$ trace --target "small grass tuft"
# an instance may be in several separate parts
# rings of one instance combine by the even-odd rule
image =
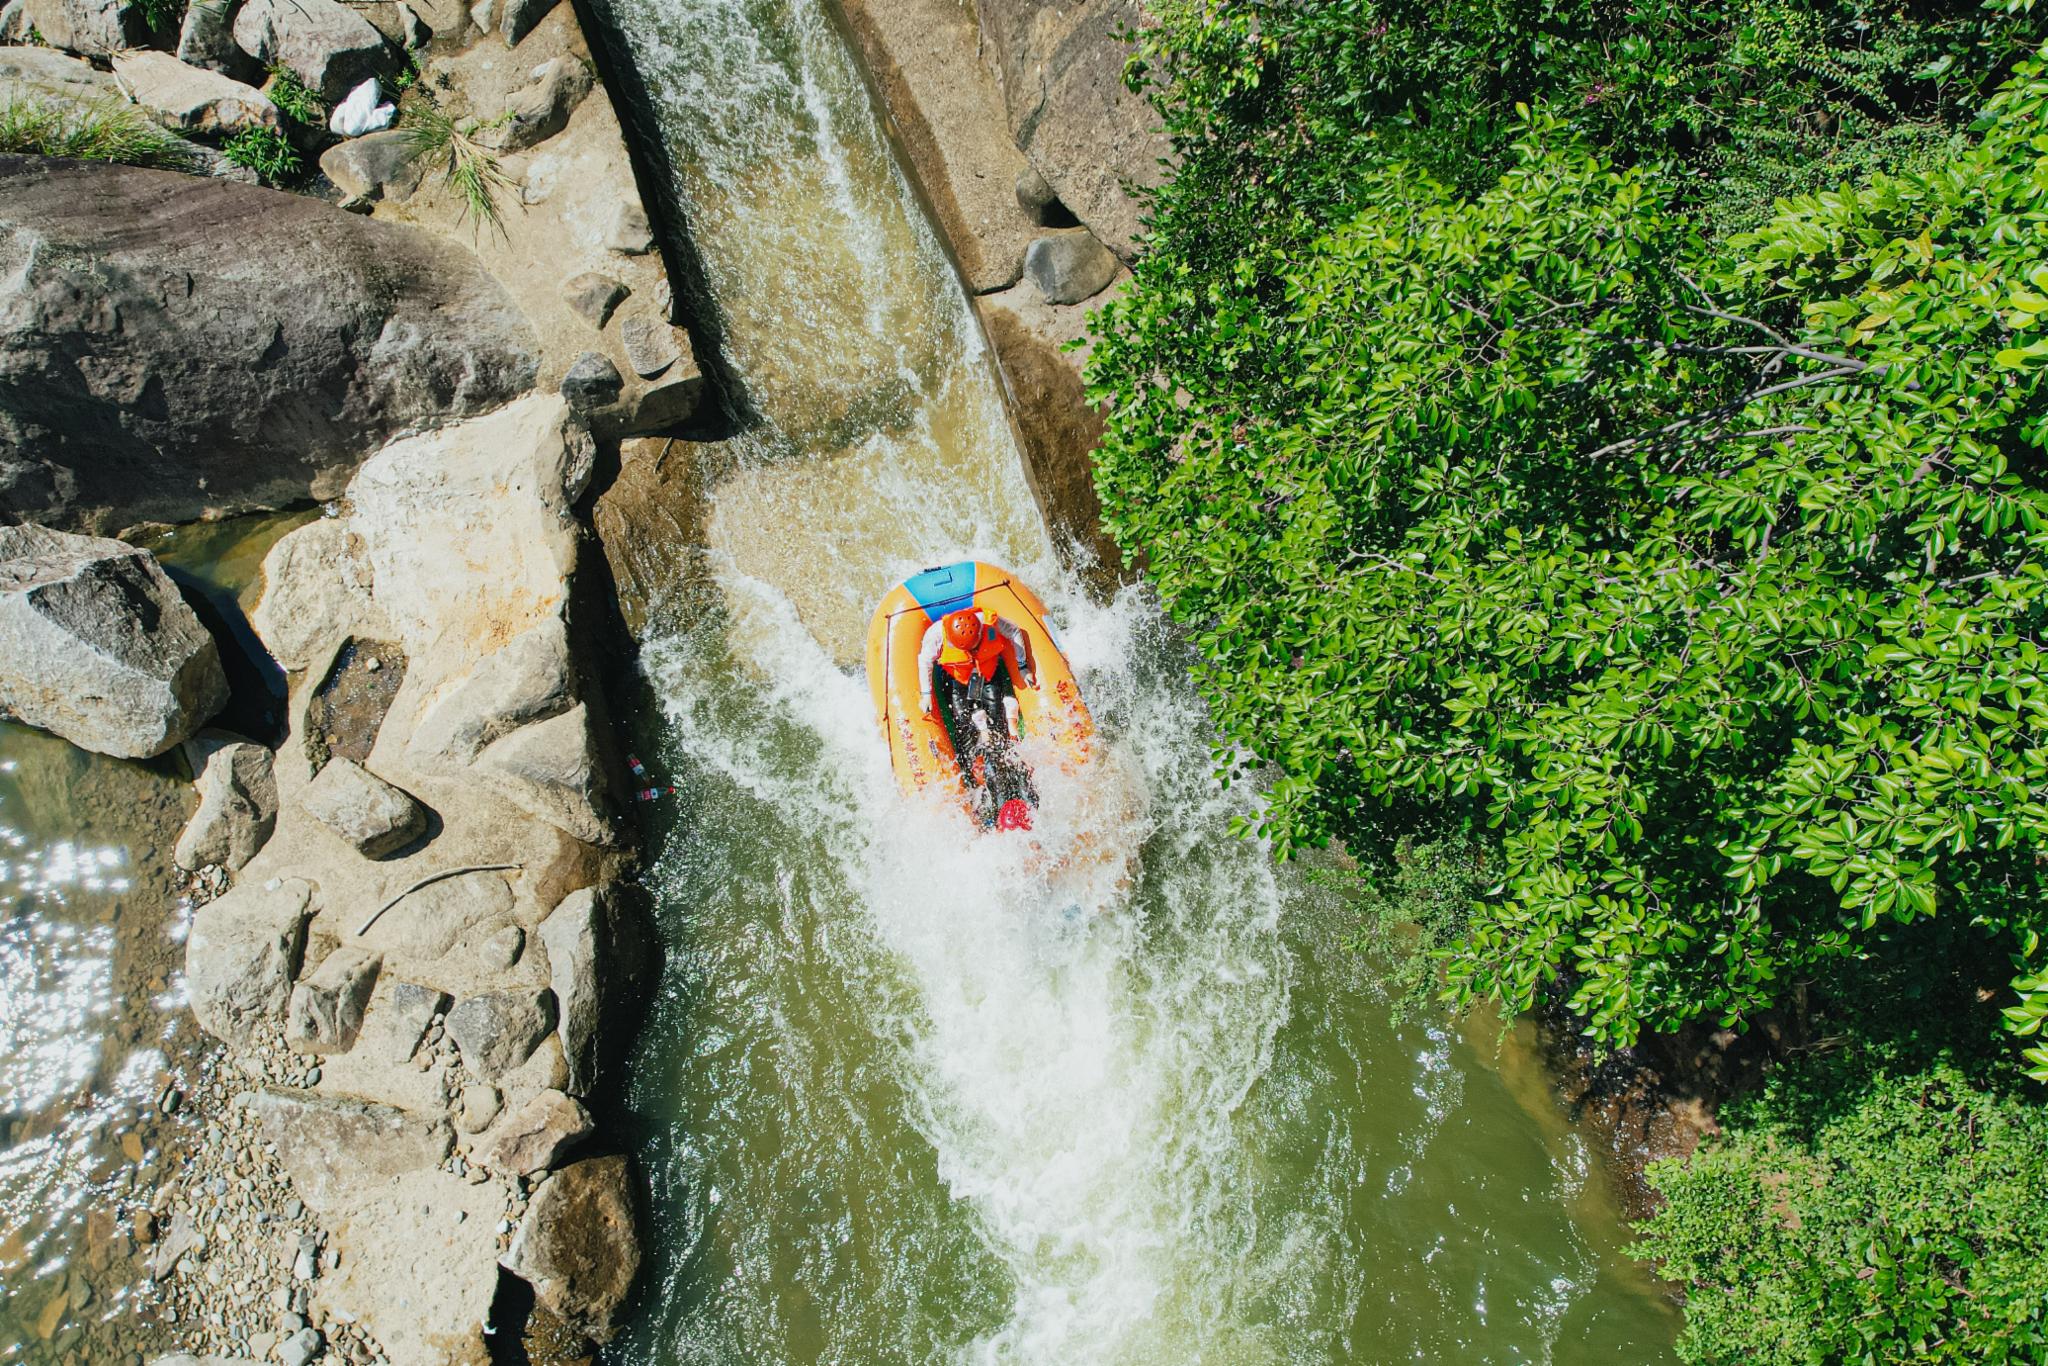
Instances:
[[[324,128],[328,114],[327,106],[316,91],[307,86],[295,72],[281,64],[273,64],[269,69],[271,78],[263,90],[266,96],[289,119],[308,127]]]
[[[463,218],[477,225],[487,224],[500,235],[504,235],[503,213],[497,198],[499,190],[516,189],[517,181],[502,170],[495,156],[472,139],[482,126],[473,120],[456,120],[431,103],[422,101],[407,112],[406,127],[409,155],[414,162],[438,163],[446,184],[457,193],[463,206]]]
[[[69,105],[17,98],[0,106],[0,151],[151,167],[183,167],[188,160],[180,142],[148,119],[139,109],[114,96],[86,105]]]
[[[267,184],[281,184],[296,178],[303,165],[297,151],[283,134],[275,130],[261,127],[247,127],[237,132],[221,145],[222,154],[231,162],[256,172]]]

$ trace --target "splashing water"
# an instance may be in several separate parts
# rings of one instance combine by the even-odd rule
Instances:
[[[1248,785],[1216,782],[1206,713],[1191,697],[1182,650],[1141,591],[1093,604],[1058,563],[1032,503],[973,314],[883,139],[858,72],[817,0],[599,2],[656,108],[731,362],[763,422],[717,447],[698,447],[710,593],[657,610],[643,637],[643,672],[657,700],[648,755],[683,794],[654,823],[649,881],[670,959],[633,1062],[627,1117],[653,1190],[654,1237],[640,1316],[612,1354],[626,1362],[1195,1363],[1663,1359],[1673,1332],[1668,1309],[1617,1252],[1621,1229],[1568,1126],[1548,1107],[1526,1108],[1454,1029],[1395,1024],[1363,961],[1341,948],[1345,918],[1228,829],[1255,801]],[[1102,759],[1082,775],[1039,770],[1045,803],[1032,839],[974,836],[960,811],[897,794],[855,664],[868,613],[886,587],[922,567],[970,557],[1019,571],[1049,602],[1103,735]]]

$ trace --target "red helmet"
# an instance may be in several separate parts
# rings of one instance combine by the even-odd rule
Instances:
[[[970,609],[955,611],[944,618],[945,641],[958,649],[971,652],[980,646],[984,633],[983,623],[978,613]]]

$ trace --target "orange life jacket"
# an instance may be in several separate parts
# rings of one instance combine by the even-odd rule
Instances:
[[[984,629],[982,643],[971,653],[947,642],[942,646],[937,661],[959,684],[966,685],[977,672],[985,681],[995,682],[1000,664],[1006,655],[1015,654],[1009,642],[989,624]]]

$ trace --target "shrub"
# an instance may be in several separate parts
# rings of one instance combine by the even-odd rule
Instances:
[[[462,217],[478,227],[486,224],[502,235],[504,217],[496,196],[502,190],[516,188],[517,182],[503,171],[494,155],[475,142],[473,136],[482,125],[473,120],[459,121],[424,99],[408,109],[405,118],[409,156],[413,161],[437,164],[445,183],[455,192],[462,207]]]
[[[300,155],[284,135],[271,128],[249,127],[238,131],[222,144],[222,153],[229,161],[254,171],[268,184],[283,184],[295,179],[303,167]]]
[[[1643,1226],[1635,1251],[1687,1286],[1686,1328],[1678,1350],[1685,1361],[1746,1366],[1805,1366],[1818,1362],[2048,1362],[2048,1110],[1981,1089],[1948,1062],[1902,1074],[1870,1070],[1846,1053],[1778,1071],[1763,1096],[1734,1117],[1737,1128],[1687,1161],[1653,1164],[1649,1177],[1667,1204]]]
[[[187,159],[180,143],[133,106],[114,96],[87,106],[47,103],[31,99],[17,99],[0,106],[0,151],[155,167],[181,167]]]
[[[280,64],[269,66],[270,78],[264,88],[264,93],[283,115],[295,122],[310,128],[324,128],[328,114],[327,105],[317,92],[306,85],[292,69]]]

